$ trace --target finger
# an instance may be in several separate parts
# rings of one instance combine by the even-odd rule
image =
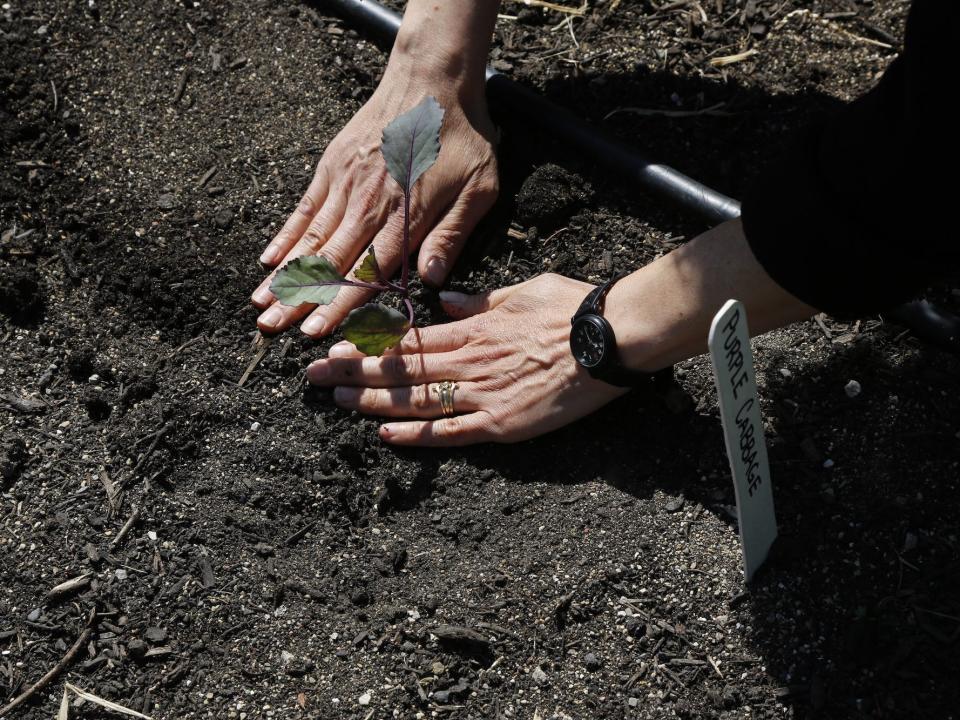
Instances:
[[[402,212],[394,211],[383,223],[377,222],[375,226],[369,222],[369,215],[362,231],[355,231],[354,238],[360,238],[359,246],[363,247],[369,243],[374,249],[383,278],[388,278],[394,275],[400,266],[402,251],[401,243],[396,239],[402,232]],[[301,331],[312,337],[321,337],[333,331],[345,318],[350,311],[373,298],[376,293],[362,288],[342,287],[332,303],[317,307],[300,327]],[[339,229],[324,252],[335,264],[345,260],[344,250],[346,233],[342,235]],[[363,261],[364,253],[353,262],[352,275]],[[380,227],[371,243],[370,236],[375,233],[375,227]]]
[[[269,266],[275,266],[290,250],[300,238],[326,200],[328,188],[328,175],[325,166],[321,163],[318,167],[306,191],[302,197],[296,209],[286,221],[283,227],[265,249],[260,258],[260,262]]]
[[[409,354],[445,352],[455,350],[463,346],[467,339],[465,328],[458,323],[447,323],[447,324],[431,326],[421,328],[417,327],[411,329],[397,345],[389,349],[386,353],[397,354]],[[363,358],[364,354],[348,341],[341,341],[331,347],[328,353],[328,358]]]
[[[386,278],[392,277],[401,266],[403,249],[404,217],[402,198],[395,198],[393,208],[384,220],[384,213],[365,212],[359,216],[358,222],[365,222],[368,232],[362,234],[362,241],[358,241],[361,233],[350,234],[349,229],[339,229],[324,248],[324,254],[339,267],[347,267],[352,261],[354,270],[362,261],[357,249],[371,242],[369,238],[375,232],[372,242],[382,274]],[[375,293],[371,291],[354,288],[343,288],[331,304],[316,308],[300,328],[303,332],[312,337],[320,337],[334,330],[345,318],[349,312],[370,299]],[[416,248],[437,216],[431,209],[434,205],[443,206],[447,199],[439,188],[417,186],[411,200],[409,231],[409,249]],[[420,198],[431,198],[430,206],[425,207]],[[369,206],[370,200],[363,200]]]
[[[444,310],[452,317],[460,319],[469,317],[492,309],[507,298],[512,288],[501,288],[474,295],[470,295],[453,291],[440,291],[439,297]]]
[[[394,387],[457,379],[455,372],[457,361],[454,353],[429,353],[425,354],[388,354],[378,357],[330,358],[317,360],[307,368],[307,378],[312,384],[325,386]]]
[[[266,277],[253,295],[254,304],[260,307],[268,307],[258,318],[258,325],[263,332],[274,333],[284,330],[297,320],[309,313],[313,306],[309,304],[293,307],[274,302],[275,299],[269,288],[277,272],[290,261],[298,257],[317,254],[325,241],[341,222],[345,209],[345,199],[341,193],[331,193],[324,205],[311,222],[300,238],[284,258],[282,263]]]
[[[472,231],[494,203],[497,193],[495,188],[476,190],[465,188],[453,205],[423,240],[418,257],[418,271],[426,284],[438,286],[444,282]]]
[[[309,337],[319,338],[333,332],[351,310],[372,299],[377,292],[362,288],[343,286],[339,290],[333,301],[327,305],[312,307],[309,315],[301,325],[300,330]],[[394,271],[398,262],[399,254],[396,249],[385,245],[380,239],[374,238],[372,245],[383,277],[390,277]],[[357,257],[348,276],[353,278],[357,269],[363,261],[366,252]],[[369,241],[369,235],[373,233],[373,229],[368,229],[357,236],[364,239],[360,242],[361,246]],[[336,264],[338,260],[330,257],[332,263]],[[323,254],[329,257],[327,248]]]
[[[342,408],[354,410],[367,414],[389,417],[424,418],[440,418],[444,414],[440,400],[438,386],[434,383],[392,388],[361,388],[346,386],[336,387],[333,394],[334,401]],[[456,412],[473,411],[479,409],[476,386],[470,382],[455,385],[454,402]]]
[[[323,244],[323,240],[331,234],[341,221],[346,206],[344,194],[338,191],[329,193],[323,205],[308,224],[306,228],[279,264],[281,267],[294,258],[308,253],[315,254]],[[252,302],[259,307],[265,307],[273,303],[275,299],[269,288],[278,268],[265,278],[252,295]]]
[[[494,438],[488,427],[488,418],[485,412],[474,412],[469,414],[430,421],[419,420],[407,422],[396,422],[383,425],[380,429],[380,436],[383,440],[392,444],[414,446],[459,446],[490,441]]]

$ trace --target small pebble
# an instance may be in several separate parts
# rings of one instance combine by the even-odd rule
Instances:
[[[127,642],[127,652],[135,659],[139,659],[144,657],[148,649],[147,644],[142,640],[134,639]]]
[[[155,643],[163,643],[167,638],[168,634],[165,628],[155,627],[148,627],[144,633],[144,638],[149,641]]]
[[[594,653],[586,653],[584,657],[584,663],[587,670],[592,672],[598,670],[601,666],[600,662]]]
[[[685,500],[683,495],[681,495],[676,498],[672,499],[666,503],[665,508],[666,512],[671,513],[679,512],[678,511],[683,508]]]
[[[790,370],[786,368],[781,368],[780,367],[779,372],[784,378],[788,378],[792,377],[792,374]]]
[[[858,396],[862,391],[862,386],[857,380],[851,380],[845,385],[844,390],[846,394],[849,398],[854,398]]]
[[[366,706],[370,704],[371,700],[371,692],[366,692],[358,698],[358,704],[362,706]]]
[[[119,568],[115,570],[115,575],[116,579],[122,581],[127,579],[128,575],[127,571],[123,568]]]
[[[214,222],[217,227],[221,229],[227,229],[232,225],[234,218],[234,214],[232,210],[228,208],[223,208],[217,212],[214,218]]]
[[[255,432],[259,431],[259,430],[261,426],[260,422],[256,421],[251,424],[250,429],[251,431]]]
[[[826,459],[823,464],[823,468],[828,469],[832,468],[835,464],[833,460],[831,459]]]
[[[39,608],[35,608],[27,615],[27,620],[31,622],[35,622],[39,619],[41,615],[41,611]]]
[[[541,667],[537,666],[532,672],[531,675],[532,679],[539,685],[546,685],[549,681],[549,677]]]

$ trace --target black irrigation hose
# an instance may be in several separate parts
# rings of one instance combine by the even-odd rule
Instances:
[[[549,100],[488,67],[486,72],[488,96],[493,104],[536,119],[544,129],[636,183],[649,192],[673,201],[682,208],[696,213],[707,221],[717,223],[740,216],[740,203],[664,165],[651,162],[629,147],[613,139]],[[907,303],[888,314],[890,319],[911,329],[920,338],[951,353],[960,354],[960,318],[942,312],[926,300]],[[401,24],[401,16],[373,0],[320,0],[320,4],[328,7],[337,14],[355,23],[384,43],[391,45]]]

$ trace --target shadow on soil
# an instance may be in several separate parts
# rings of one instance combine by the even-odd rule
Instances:
[[[851,376],[877,391],[912,399],[942,417],[951,403],[935,399],[957,374],[956,360],[926,348],[895,368],[887,364],[873,343],[892,341],[894,331],[883,329],[869,340],[833,354],[824,365],[808,368],[830,392],[773,381],[767,391],[775,409],[769,446],[782,534],[768,565],[749,592],[731,600],[731,610],[747,613],[759,658],[772,678],[787,679],[780,696],[800,715],[823,713],[902,716],[955,706],[958,690],[938,684],[958,639],[960,572],[952,510],[956,501],[954,486],[911,488],[912,471],[899,456],[925,457],[946,476],[957,463],[956,442],[941,429],[929,433],[917,425],[920,408],[890,415],[885,397],[856,405],[840,391]],[[640,70],[632,75],[596,75],[548,82],[549,98],[575,112],[587,110],[591,121],[620,140],[733,197],[740,197],[768,158],[776,157],[788,132],[840,106],[837,100],[817,92],[772,95],[741,85]],[[603,481],[643,501],[659,490],[680,494],[730,522],[731,492],[719,423],[712,410],[666,412],[658,403],[639,405],[630,395],[593,416],[543,438],[512,447],[461,451],[458,455],[480,470],[491,470],[514,482],[547,481],[568,484]],[[621,184],[591,158],[578,157],[574,149],[536,132],[536,118],[501,115],[491,109],[504,131],[499,151],[502,183],[501,199],[477,234],[502,238],[517,210],[513,201],[537,166],[554,163],[592,183],[599,203],[616,213],[638,217],[665,231],[691,236],[704,228],[696,218],[682,217],[665,203]],[[629,105],[670,109],[706,109],[722,102],[719,112],[677,118],[612,112]],[[559,212],[530,219],[542,236],[559,227],[590,200],[576,199]],[[834,452],[862,465],[850,482],[824,469],[835,438]],[[416,505],[432,491],[425,472],[393,511]],[[470,267],[498,248],[478,242],[465,255],[460,267]],[[431,451],[402,452],[433,469],[447,459]],[[647,134],[667,140],[646,148],[643,139]],[[806,651],[808,642],[823,649],[814,655]],[[831,681],[834,675],[846,679],[841,687]]]

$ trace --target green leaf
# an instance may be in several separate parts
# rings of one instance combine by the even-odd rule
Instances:
[[[381,281],[381,274],[379,266],[376,259],[374,248],[371,246],[368,253],[360,265],[355,272],[356,279],[362,282],[376,283]]]
[[[369,356],[379,356],[388,348],[393,346],[401,340],[410,328],[408,318],[399,311],[377,303],[370,303],[355,309],[348,314],[341,327],[344,337],[356,346],[360,351]]]
[[[399,183],[405,194],[409,195],[411,189],[421,174],[431,167],[437,159],[440,149],[439,135],[444,115],[444,110],[433,96],[426,96],[417,106],[391,121],[383,131],[381,151],[384,157],[389,174]]]
[[[322,256],[303,256],[287,263],[275,276],[270,289],[280,303],[289,306],[296,306],[307,303],[324,305],[331,304],[345,279],[336,269],[328,259]]]

